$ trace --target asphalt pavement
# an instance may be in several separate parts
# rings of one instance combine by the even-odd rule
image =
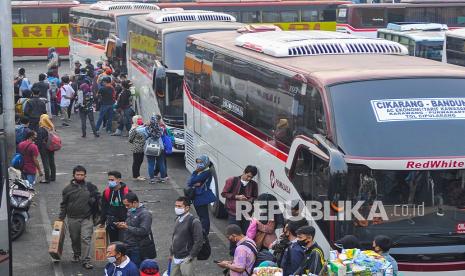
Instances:
[[[53,223],[58,217],[62,189],[68,184],[72,177],[72,168],[77,165],[84,165],[87,170],[87,180],[98,186],[99,192],[104,190],[107,180],[107,172],[111,170],[117,170],[122,173],[124,182],[136,193],[143,204],[152,212],[153,218],[152,229],[156,243],[158,256],[157,260],[162,271],[167,270],[169,250],[175,217],[174,210],[174,201],[182,193],[182,189],[189,176],[189,172],[185,168],[183,155],[168,156],[168,174],[170,178],[166,183],[152,185],[147,182],[133,181],[131,174],[132,155],[128,146],[127,137],[113,137],[102,131],[99,139],[91,135],[81,139],[80,122],[78,115],[73,113],[71,127],[62,127],[60,120],[54,119],[54,123],[63,142],[63,148],[55,154],[55,160],[57,167],[57,181],[49,184],[37,184],[38,193],[30,210],[31,218],[27,226],[26,232],[17,240],[13,242],[13,269],[14,275],[64,275],[68,276],[81,275],[103,275],[104,262],[94,262],[95,267],[92,271],[84,269],[81,265],[71,263],[72,252],[70,239],[67,232],[62,260],[54,263],[47,252]],[[212,254],[209,260],[199,262],[195,267],[196,275],[222,275],[222,270],[215,265],[212,260],[228,259],[228,249],[229,245],[223,233],[227,224],[225,220],[211,218],[212,228],[209,237],[212,248]],[[37,81],[38,74],[45,71],[46,63],[41,61],[32,62],[15,62],[15,68],[24,67],[26,71],[26,75],[32,83]],[[60,75],[68,71],[69,64],[65,61],[60,70]],[[141,171],[143,175],[147,175],[147,169],[145,159]]]

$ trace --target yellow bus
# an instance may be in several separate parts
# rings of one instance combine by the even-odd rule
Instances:
[[[321,30],[336,31],[336,9],[338,5],[352,3],[349,1],[309,1],[305,0],[299,1],[263,0],[259,1],[241,0],[214,1],[204,0],[198,0],[194,2],[183,2],[157,3],[160,9],[167,8],[182,8],[186,10],[205,10],[228,13],[234,16],[238,22],[245,23],[270,23],[278,26],[283,30]]]
[[[55,47],[60,55],[65,56],[69,55],[69,41],[68,37],[69,29],[69,8],[80,5],[78,1],[69,1],[63,0],[61,1],[12,1],[13,45],[13,53],[15,57],[28,56],[47,56],[49,47]]]

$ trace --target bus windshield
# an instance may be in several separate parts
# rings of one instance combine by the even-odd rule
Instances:
[[[443,45],[443,41],[421,41],[416,43],[415,52],[415,56],[434,60],[439,61],[443,60],[442,59]]]
[[[409,79],[372,80],[340,84],[329,87],[330,92],[337,143],[339,147],[346,155],[370,157],[420,157],[443,156],[465,156],[465,94],[463,88],[465,84],[465,79],[414,78]]]

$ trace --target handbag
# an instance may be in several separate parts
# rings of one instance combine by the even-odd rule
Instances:
[[[185,188],[184,189],[184,194],[187,199],[188,199],[192,202],[195,198],[195,188],[193,187],[187,187]]]
[[[152,232],[150,232],[149,236],[139,242],[139,249],[140,255],[142,260],[149,259],[153,259],[157,257],[156,248]]]
[[[146,141],[144,147],[144,154],[148,156],[160,156],[162,148],[160,144],[159,139],[155,139],[151,137],[149,137]]]

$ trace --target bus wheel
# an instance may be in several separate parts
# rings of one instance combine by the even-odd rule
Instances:
[[[214,167],[213,165],[210,169],[212,176],[212,181],[210,185],[211,190],[213,191],[216,197],[216,201],[210,204],[210,210],[214,217],[219,218],[227,218],[227,212],[224,205],[220,200],[221,193],[218,188],[218,182],[216,172]]]

